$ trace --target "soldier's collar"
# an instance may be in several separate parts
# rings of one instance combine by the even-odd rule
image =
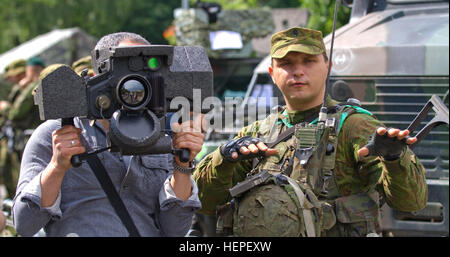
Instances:
[[[317,116],[320,110],[321,105],[312,108],[304,111],[295,111],[289,110],[286,108],[280,113],[279,117],[279,121],[283,123],[286,127],[290,128],[291,127],[295,124],[305,121],[311,122]]]
[[[286,127],[290,128],[291,127],[295,124],[306,121],[312,123],[313,123],[318,120],[317,119],[319,112],[320,112],[321,104],[317,106],[307,110],[301,111],[288,110],[286,106],[284,106],[283,110],[279,112],[278,121],[278,123],[283,123]],[[336,101],[332,100],[330,96],[328,96],[327,102],[329,107],[336,105],[337,103]]]

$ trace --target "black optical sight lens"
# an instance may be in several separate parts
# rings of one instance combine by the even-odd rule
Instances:
[[[119,84],[117,91],[117,96],[120,101],[126,108],[134,110],[140,109],[146,105],[147,105],[151,97],[151,91],[147,81],[143,78],[137,77],[129,77],[122,80]]]

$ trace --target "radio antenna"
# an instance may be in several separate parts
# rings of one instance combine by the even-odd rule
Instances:
[[[330,77],[331,69],[331,64],[332,60],[334,43],[335,31],[337,16],[338,9],[340,0],[335,0],[334,18],[333,19],[332,33],[330,49],[330,54],[328,59],[329,63],[326,80],[325,90],[324,95],[322,107],[321,107],[319,115],[318,122],[324,122],[327,118],[327,98],[329,86]]]

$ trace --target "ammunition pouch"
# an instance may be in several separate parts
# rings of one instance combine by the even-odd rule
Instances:
[[[336,226],[326,233],[324,234],[327,236],[354,237],[362,237],[370,235],[377,235],[379,228],[377,219],[379,219],[379,211],[378,192],[372,192],[371,194],[363,193],[340,197],[334,200],[334,202],[337,220]]]

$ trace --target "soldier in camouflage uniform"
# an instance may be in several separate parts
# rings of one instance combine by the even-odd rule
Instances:
[[[9,140],[3,140],[0,151],[0,166],[3,171],[3,178],[10,197],[14,196],[17,184],[20,167],[20,163],[21,155],[24,149],[27,140],[31,134],[32,130],[38,126],[41,122],[39,116],[37,106],[35,106],[32,92],[38,84],[41,71],[46,67],[41,58],[35,57],[30,59],[26,62],[25,75],[18,83],[14,85],[8,98],[10,105],[3,110],[4,123],[3,127],[12,129],[12,133],[9,133]]]
[[[8,121],[8,111],[11,105],[10,99],[15,96],[20,87],[18,83],[26,76],[26,60],[22,59],[18,59],[6,66],[4,76],[10,85],[10,89],[8,90],[0,101],[0,125],[1,129],[0,150],[0,184],[5,185],[9,197],[15,196],[10,192],[14,192],[15,186],[11,174],[11,170],[18,170],[20,167],[12,167],[11,164],[18,164],[18,158],[14,155],[12,161],[8,156],[8,142],[10,146],[13,143],[12,138],[13,130]]]
[[[26,75],[26,61],[23,59],[19,59],[12,62],[5,67],[5,71],[4,76],[8,83],[10,88],[7,92],[4,92],[5,95],[2,95],[2,99],[0,99],[0,112],[1,116],[3,122],[4,118],[4,110],[9,107],[11,103],[10,100],[13,96],[15,96],[18,91],[20,87],[18,84]]]
[[[0,101],[2,101],[6,100],[9,93],[11,89],[12,85],[3,75],[0,75]]]
[[[11,210],[7,208],[6,209],[6,213],[9,213],[8,217],[5,217],[6,227],[2,232],[0,229],[0,237],[4,237],[19,236],[13,225],[12,221]],[[54,64],[50,65],[40,72],[38,83],[47,75],[59,67],[63,65],[64,64]],[[34,95],[34,88],[30,95]],[[28,140],[28,137],[25,139]],[[12,206],[12,205],[13,204],[9,205]],[[1,222],[0,225],[1,227]]]
[[[416,142],[416,138],[406,138],[409,132],[391,128],[387,129],[369,112],[357,106],[339,104],[328,97],[329,116],[338,118],[337,135],[328,137],[332,149],[318,149],[309,160],[314,159],[314,154],[322,152],[325,157],[305,166],[300,160],[302,153],[298,149],[306,139],[299,128],[315,122],[323,101],[328,65],[328,60],[321,32],[303,28],[292,28],[272,35],[271,50],[272,64],[269,68],[270,75],[282,92],[287,104],[263,120],[257,121],[240,130],[236,138],[220,147],[201,161],[193,176],[198,185],[202,208],[199,212],[206,215],[220,215],[222,229],[231,228],[234,235],[243,236],[380,236],[380,206],[385,202],[394,209],[402,211],[415,211],[425,207],[427,200],[427,185],[425,179],[425,169],[407,145]],[[256,176],[267,172],[272,175],[266,182],[232,199],[229,189],[246,181],[246,177]],[[274,141],[273,135],[279,135],[291,128],[295,127],[295,133],[269,148],[264,142]],[[369,140],[377,146],[366,145]]]

